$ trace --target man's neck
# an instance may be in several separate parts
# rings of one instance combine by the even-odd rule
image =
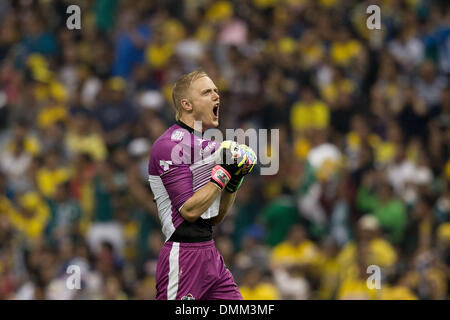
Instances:
[[[191,133],[201,137],[203,134],[202,132],[195,130],[194,129],[194,125],[193,121],[191,125],[190,125],[185,122],[181,119],[177,121],[177,124],[181,127],[187,130]]]
[[[187,116],[184,113],[177,122],[180,122],[191,128],[192,128],[193,131],[195,119],[191,117]]]

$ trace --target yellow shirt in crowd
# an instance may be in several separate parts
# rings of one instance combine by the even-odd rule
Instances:
[[[290,243],[286,241],[283,242],[274,247],[272,254],[272,260],[277,263],[284,264],[296,264],[294,263],[303,264],[310,263],[314,264],[318,263],[320,258],[320,254],[316,246],[311,240],[306,240],[297,246],[295,246]]]
[[[322,255],[318,265],[318,269],[320,273],[320,285],[318,293],[320,299],[328,300],[333,298],[333,294],[339,285],[340,267],[338,262],[337,257],[329,257]]]
[[[361,279],[354,277],[348,277],[344,279],[338,291],[337,295],[337,299],[342,300],[374,300],[376,297],[376,293],[377,289],[369,289],[365,279]]]
[[[299,48],[300,53],[302,56],[302,60],[306,62],[307,65],[313,64],[321,61],[325,55],[325,49],[318,43],[315,44]]]
[[[53,106],[47,107],[42,110],[38,115],[37,120],[39,127],[45,129],[49,127],[53,124],[60,121],[65,121],[67,118],[67,110],[64,106],[60,105],[55,105]]]
[[[275,286],[271,284],[267,283],[260,283],[262,284],[258,284],[255,288],[251,288],[247,286],[241,286],[239,289],[241,293],[244,300],[277,300],[279,299],[279,295],[277,290]]]
[[[300,101],[294,104],[291,110],[291,125],[294,130],[317,129],[322,129],[327,127],[329,123],[330,119],[330,115],[329,110],[326,104],[319,100],[315,100],[312,104],[308,105]]]
[[[97,161],[101,161],[105,159],[107,154],[107,150],[103,140],[101,136],[97,134],[92,134],[85,136],[78,135],[73,133],[68,133],[66,139],[66,143],[70,151],[77,154],[84,153],[89,154],[93,159]]]
[[[350,94],[351,93],[355,90],[355,86],[353,82],[348,79],[344,79],[339,81],[330,83],[323,88],[321,93],[327,102],[332,102],[337,100],[339,94],[344,93]]]
[[[42,168],[37,171],[36,178],[38,188],[43,195],[47,197],[53,197],[55,194],[59,185],[64,182],[68,181],[71,175],[71,170],[65,167],[61,167],[53,170],[46,168]]]
[[[340,42],[336,42],[332,43],[331,48],[331,56],[332,60],[336,65],[341,66],[346,66],[350,63],[352,58],[356,57],[361,51],[362,46],[358,41],[354,40],[350,40],[344,43]]]
[[[34,156],[40,153],[40,145],[39,141],[36,137],[29,135],[25,137],[24,144],[24,150],[30,154]],[[6,143],[5,150],[12,151],[14,148],[14,141],[8,141],[10,142]]]
[[[6,196],[0,195],[0,214],[8,214],[15,209],[11,202],[10,201]]]
[[[383,286],[380,291],[379,299],[382,300],[418,300],[418,298],[409,288],[399,285],[395,286],[391,286],[387,284],[383,284]]]
[[[161,45],[153,44],[151,44],[147,49],[146,54],[147,60],[151,67],[158,68],[164,67],[168,63],[174,52],[174,48],[172,44],[170,43],[165,43]]]
[[[35,192],[30,192],[23,195],[18,199],[21,206],[33,214],[28,218],[16,210],[8,200],[3,197],[0,201],[0,214],[7,214],[10,222],[15,229],[23,233],[29,241],[33,242],[33,241],[38,239],[42,234],[50,217],[50,211],[48,206],[42,198]],[[4,208],[8,211],[3,211]]]
[[[369,264],[379,265],[382,268],[388,268],[392,266],[396,263],[397,259],[397,255],[394,248],[389,242],[384,239],[380,238],[375,238],[370,241],[369,248]],[[338,255],[338,260],[340,265],[343,270],[348,266],[352,264],[356,259],[356,244],[352,241],[347,244]]]
[[[219,1],[217,2],[216,2],[210,6],[206,13],[206,17],[207,21],[214,23],[225,21],[226,19],[230,18],[233,13],[233,5],[228,1]]]

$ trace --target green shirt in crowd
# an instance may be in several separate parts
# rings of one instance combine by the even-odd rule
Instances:
[[[274,246],[285,240],[291,226],[300,222],[297,206],[293,198],[294,197],[283,196],[271,202],[263,211],[262,218],[266,226],[266,245]]]
[[[390,241],[394,243],[398,243],[402,240],[404,231],[407,221],[407,215],[405,205],[399,200],[395,198],[389,201],[383,203],[377,196],[373,194],[366,187],[362,187],[358,190],[357,201],[357,205],[358,209],[371,213],[378,219],[382,228],[386,231],[390,238]]]

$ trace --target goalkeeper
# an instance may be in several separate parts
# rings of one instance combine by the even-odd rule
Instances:
[[[194,121],[201,121],[203,129],[218,127],[220,100],[217,87],[205,72],[195,71],[181,77],[174,85],[172,96],[175,109],[177,122],[162,134],[153,144],[149,164],[149,181],[158,209],[158,213],[166,240],[158,259],[156,278],[157,299],[185,299],[224,300],[243,299],[230,271],[225,265],[222,257],[215,247],[212,237],[212,227],[221,222],[234,202],[236,194],[246,174],[250,173],[256,162],[256,155],[250,148],[232,141],[225,141],[220,143],[202,138],[203,132],[194,131]],[[211,155],[203,157],[209,150]],[[196,162],[190,159],[201,159]]]

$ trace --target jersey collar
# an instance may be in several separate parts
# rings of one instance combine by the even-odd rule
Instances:
[[[200,132],[195,130],[183,122],[179,120],[175,123],[178,125],[183,128],[187,130],[191,133],[197,136],[201,137],[204,135]]]

